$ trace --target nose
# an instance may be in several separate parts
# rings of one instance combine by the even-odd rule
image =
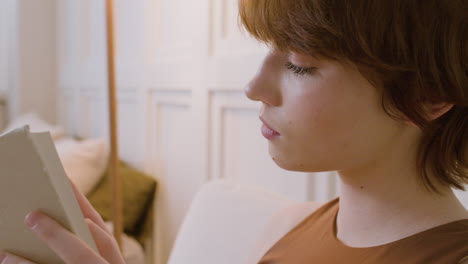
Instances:
[[[273,54],[269,54],[264,60],[261,65],[260,68],[254,77],[248,84],[245,88],[245,93],[247,97],[251,100],[256,101],[260,101],[268,105],[273,106],[279,106],[281,103],[281,94],[280,85],[279,74],[275,60],[272,58]]]

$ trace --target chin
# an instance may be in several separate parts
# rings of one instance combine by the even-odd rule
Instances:
[[[305,159],[303,155],[291,155],[291,152],[284,151],[274,148],[270,145],[269,150],[270,156],[277,166],[287,171],[304,172],[316,173],[321,172],[334,171],[338,169],[336,165],[336,161],[328,160],[323,158],[323,155],[312,156]]]
[[[283,169],[288,171],[303,172],[315,173],[322,172],[333,171],[337,169],[331,166],[324,166],[324,163],[320,164],[314,164],[301,162],[296,160],[286,159],[276,156],[271,156],[276,165]]]

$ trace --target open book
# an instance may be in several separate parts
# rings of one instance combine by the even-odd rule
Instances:
[[[0,251],[6,251],[26,258],[39,263],[57,264],[63,262],[28,230],[24,223],[25,216],[32,211],[39,210],[50,216],[76,235],[93,249],[97,249],[89,231],[57,153],[49,133],[30,133],[28,125],[23,128],[14,130],[0,137]]]

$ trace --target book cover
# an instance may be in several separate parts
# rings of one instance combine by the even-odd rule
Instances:
[[[63,168],[51,137],[49,133],[30,133],[28,125],[0,136],[0,251],[6,251],[26,258],[39,263],[55,264],[64,263],[53,252],[40,241],[35,236],[24,224],[24,219],[29,212],[39,210],[50,216],[63,226],[75,234],[91,248],[96,250],[96,246],[85,222],[74,193]]]

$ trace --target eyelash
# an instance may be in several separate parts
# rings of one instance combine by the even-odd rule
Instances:
[[[310,68],[306,68],[295,65],[290,62],[287,62],[285,65],[285,67],[289,70],[291,70],[294,74],[298,75],[302,75],[311,74],[315,68],[311,67]]]

